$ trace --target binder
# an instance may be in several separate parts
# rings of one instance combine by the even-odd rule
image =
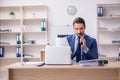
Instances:
[[[0,57],[4,57],[4,47],[0,46]]]
[[[21,47],[20,46],[16,48],[16,57],[21,57]]]
[[[46,21],[44,20],[42,21],[41,22],[41,31],[46,31]]]
[[[103,15],[103,7],[98,7],[98,17],[102,17]]]
[[[17,44],[21,44],[21,34],[17,34],[16,36]]]

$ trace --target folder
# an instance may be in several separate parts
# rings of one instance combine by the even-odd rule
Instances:
[[[0,46],[0,57],[4,57],[4,47]]]

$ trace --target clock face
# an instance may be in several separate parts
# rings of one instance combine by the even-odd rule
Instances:
[[[75,15],[77,12],[77,8],[76,7],[72,5],[73,6],[69,6],[67,9],[67,13],[71,15]]]

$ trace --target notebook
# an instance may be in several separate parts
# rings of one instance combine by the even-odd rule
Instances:
[[[48,46],[50,47],[46,47],[45,50],[45,64],[71,64],[72,60],[71,62],[71,51],[70,46]]]

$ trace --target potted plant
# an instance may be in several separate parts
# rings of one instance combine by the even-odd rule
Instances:
[[[15,14],[12,10],[9,14],[11,17],[12,15],[12,19],[15,15]]]

